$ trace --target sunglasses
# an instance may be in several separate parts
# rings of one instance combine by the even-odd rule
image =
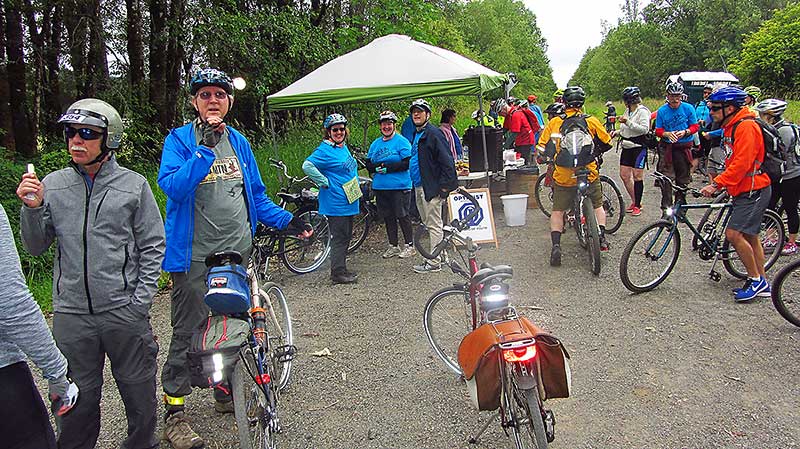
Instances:
[[[228,95],[225,91],[216,91],[212,93],[213,92],[207,91],[203,91],[198,94],[199,97],[204,100],[208,100],[211,99],[212,95],[217,99],[220,100],[226,99]]]
[[[76,134],[79,134],[82,140],[96,140],[102,137],[104,133],[88,128],[74,128],[70,126],[65,126],[64,131],[65,136],[68,140],[74,138]]]
[[[331,133],[338,132],[345,132],[345,127],[338,127],[336,128],[332,128],[330,129]]]
[[[723,107],[725,106],[709,106],[709,110],[714,112],[719,111],[725,108]]]

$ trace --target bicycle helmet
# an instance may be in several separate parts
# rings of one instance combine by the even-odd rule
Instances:
[[[389,110],[381,112],[381,113],[379,117],[379,122],[382,122],[386,120],[389,120],[395,123],[398,121],[397,115],[393,112]]]
[[[744,91],[747,95],[752,97],[757,101],[759,97],[760,97],[762,93],[761,89],[755,86],[748,86],[744,88]]]
[[[337,113],[334,113],[325,118],[323,124],[323,128],[327,130],[333,126],[337,124],[343,124],[347,127],[347,122],[346,118],[342,115]]]
[[[505,107],[509,106],[509,104],[505,99],[501,98],[499,98],[493,102],[491,106],[491,110],[495,113],[499,115],[500,113],[504,111]]]
[[[639,88],[636,86],[630,86],[623,89],[622,94],[623,101],[627,104],[641,101],[640,96],[641,93]]]
[[[669,81],[666,85],[666,93],[669,95],[682,95],[684,92],[684,87],[681,83],[677,82]]]
[[[430,114],[432,111],[430,106],[428,102],[423,99],[415,99],[411,104],[409,108],[410,112],[411,111],[415,108],[421,109],[422,110]]]
[[[710,83],[708,83],[704,85],[703,89],[704,91],[707,90],[713,91],[714,89],[714,85]]]
[[[585,92],[583,88],[579,86],[568,86],[563,92],[563,99],[565,104],[569,107],[581,107],[585,102],[586,96]]]
[[[553,94],[553,98],[555,99],[563,96],[564,92],[562,89],[557,89]]]
[[[560,115],[565,113],[565,105],[562,103],[553,103],[549,105],[548,105],[545,110],[544,112],[548,114],[556,115]]]
[[[101,161],[111,151],[119,148],[123,135],[124,126],[121,117],[115,108],[104,101],[92,98],[75,101],[59,119],[58,123],[66,125],[72,124],[89,125],[98,127],[104,129],[104,134],[101,145],[101,153],[96,159],[89,163],[89,165]]]
[[[730,104],[740,108],[744,103],[747,94],[740,88],[727,86],[729,87],[723,87],[715,91],[708,97],[707,101],[715,103],[721,103],[726,105]]]
[[[537,100],[537,96],[535,94],[531,94],[530,96],[529,94],[527,98],[528,102],[533,102]]]
[[[779,117],[784,113],[787,107],[788,103],[782,100],[769,98],[771,99],[766,99],[758,103],[755,107],[757,112],[767,114],[772,116]]]
[[[234,87],[231,78],[225,73],[217,69],[211,68],[204,68],[195,73],[190,82],[190,94],[194,96],[201,88],[208,86],[216,86],[225,90],[228,95],[233,95]]]

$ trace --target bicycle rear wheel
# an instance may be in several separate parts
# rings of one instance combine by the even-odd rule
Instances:
[[[634,235],[624,249],[620,262],[620,278],[627,289],[635,293],[640,293],[652,290],[666,279],[676,264],[680,251],[680,235],[673,222],[661,220],[645,226]]]
[[[783,268],[779,271],[773,280],[771,288],[771,298],[774,306],[780,315],[789,322],[794,325],[800,327],[800,260],[796,260]]]
[[[548,186],[547,175],[545,174],[539,177],[535,185],[535,196],[538,207],[545,216],[549,218],[551,215],[553,204],[553,196],[552,179],[551,177]]]
[[[302,239],[295,236],[286,236],[280,239],[279,250],[283,263],[292,273],[303,274],[311,272],[320,267],[328,256],[331,248],[331,237],[327,217],[314,210],[307,210],[297,215],[313,227],[313,235],[307,239]]]
[[[603,196],[603,205],[606,215],[606,233],[614,233],[621,227],[625,213],[625,203],[621,192],[614,180],[605,175],[600,175],[600,179]]]
[[[351,236],[352,236],[347,250],[348,254],[352,253],[358,249],[363,244],[366,239],[372,224],[373,218],[371,213],[367,206],[361,203],[359,214],[353,217],[353,223]]]
[[[429,298],[425,306],[423,325],[426,336],[437,357],[442,360],[450,371],[457,375],[463,374],[457,358],[457,351],[462,338],[472,330],[472,311],[468,291],[462,288],[450,287],[439,291]]]
[[[289,384],[295,350],[293,343],[293,327],[286,297],[280,287],[272,281],[260,284],[263,306],[267,311],[268,318],[267,323],[267,334],[269,342],[266,348],[270,349],[273,368],[273,377],[279,391],[284,390]]]
[[[590,200],[586,197],[581,203],[583,219],[580,226],[584,228],[581,232],[585,235],[587,244],[587,249],[589,256],[591,272],[598,277],[601,270],[601,260],[600,247],[599,230],[596,217]]]
[[[276,434],[279,430],[277,422],[275,396],[272,391],[269,383],[260,385],[255,380],[253,376],[261,377],[257,367],[252,347],[247,347],[240,352],[240,357],[234,369],[231,381],[231,385],[234,407],[234,414],[237,425],[241,449],[276,449]],[[269,364],[263,363],[265,369]]]
[[[548,442],[541,410],[541,405],[537,389],[522,389],[517,386],[515,382],[511,379],[511,393],[509,396],[510,409],[509,414],[512,421],[512,432],[515,442],[517,449],[547,449]]]
[[[783,223],[779,216],[773,210],[766,210],[762,218],[759,236],[759,241],[761,242],[765,257],[765,271],[770,269],[778,259],[786,239]],[[731,244],[726,240],[722,246],[722,251],[726,253],[723,257],[722,261],[725,268],[730,274],[740,279],[746,279],[748,275],[746,268],[735,251],[731,248]]]

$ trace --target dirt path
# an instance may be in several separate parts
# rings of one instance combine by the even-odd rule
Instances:
[[[564,262],[562,268],[549,267],[549,231],[546,219],[538,210],[529,210],[524,228],[504,227],[501,206],[495,205],[500,249],[484,248],[478,258],[491,263],[510,263],[516,269],[512,289],[514,304],[542,309],[525,309],[527,316],[562,339],[572,355],[573,397],[548,403],[557,416],[555,448],[783,448],[800,447],[800,330],[781,319],[766,298],[747,305],[734,304],[729,290],[741,283],[724,273],[720,284],[707,280],[708,263],[700,261],[685,245],[676,269],[664,284],[651,293],[633,296],[621,285],[618,272],[619,257],[629,237],[642,225],[656,219],[658,199],[650,181],[646,182],[644,215],[626,218],[621,230],[610,238],[612,250],[603,256],[603,270],[599,278],[593,277],[572,233],[564,235]],[[349,263],[361,275],[358,286],[330,286],[326,270],[300,277],[277,271],[276,278],[290,299],[299,351],[291,385],[280,403],[284,431],[280,438],[281,448],[512,448],[498,425],[493,425],[477,446],[468,446],[467,438],[489,414],[472,410],[463,384],[447,372],[428,347],[421,326],[423,304],[431,293],[459,279],[450,272],[414,275],[407,260],[381,260],[385,237],[382,229]],[[208,392],[195,392],[188,402],[189,414],[198,431],[213,448],[236,448],[233,417],[215,415]],[[101,448],[117,448],[125,432],[124,410],[108,376],[103,411]],[[165,354],[170,332],[168,295],[162,293],[153,308],[153,324]],[[329,347],[332,357],[316,358],[310,353]],[[616,177],[614,156],[605,164],[611,176]]]

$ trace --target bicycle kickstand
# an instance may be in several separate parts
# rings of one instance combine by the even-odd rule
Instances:
[[[716,282],[720,282],[721,280],[721,274],[717,271],[715,269],[717,262],[719,261],[720,255],[721,254],[717,253],[714,258],[709,274],[709,278],[714,281]]]
[[[485,422],[480,429],[476,435],[472,436],[468,439],[469,444],[477,444],[479,438],[486,430],[491,423],[497,418],[498,414],[491,414],[489,418]]]

